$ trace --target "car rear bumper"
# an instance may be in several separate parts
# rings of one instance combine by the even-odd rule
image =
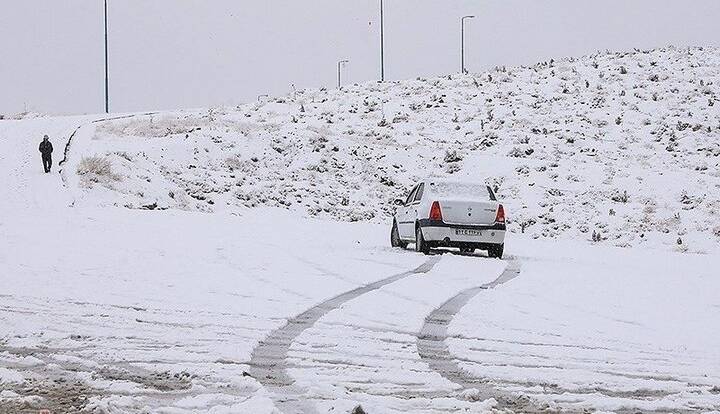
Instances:
[[[506,228],[505,224],[497,223],[493,225],[460,225],[448,224],[441,221],[421,220],[419,224],[422,229],[423,237],[425,241],[437,246],[460,247],[475,247],[482,248],[483,246],[500,244],[504,243]]]

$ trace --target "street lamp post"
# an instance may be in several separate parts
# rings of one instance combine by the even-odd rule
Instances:
[[[384,0],[380,0],[380,41],[381,63],[381,82],[385,82],[385,73],[384,50]]]
[[[105,54],[105,112],[109,114],[109,79],[108,56],[108,11],[107,0],[104,0],[104,32]]]
[[[341,80],[342,66],[344,64],[350,63],[349,62],[349,60],[341,60],[339,61],[338,62],[338,72],[337,74],[338,88],[341,88],[342,84]]]
[[[469,15],[461,17],[461,73],[467,73],[465,65],[465,21],[468,19],[472,19],[476,17],[473,15]]]

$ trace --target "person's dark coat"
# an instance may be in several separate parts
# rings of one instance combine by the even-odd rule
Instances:
[[[50,141],[42,141],[39,146],[39,150],[42,154],[43,157],[48,157],[52,154],[53,150],[53,147]]]
[[[39,150],[42,155],[42,160],[43,166],[45,173],[50,173],[52,165],[52,157],[53,147],[50,141],[45,137],[39,146]]]

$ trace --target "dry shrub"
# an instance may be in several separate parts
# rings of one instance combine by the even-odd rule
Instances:
[[[93,156],[89,157],[83,157],[80,162],[77,169],[77,174],[82,177],[83,184],[92,185],[92,183],[96,183],[114,181],[120,181],[121,177],[113,172],[111,161],[108,158],[99,156]]]

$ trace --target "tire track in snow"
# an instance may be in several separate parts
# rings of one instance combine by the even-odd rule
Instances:
[[[314,406],[310,403],[301,399],[303,390],[296,386],[288,371],[287,357],[292,343],[305,331],[310,328],[321,318],[349,301],[367,293],[377,290],[384,286],[414,275],[429,272],[440,260],[442,256],[434,256],[415,269],[398,274],[357,288],[343,293],[325,301],[288,320],[285,325],[273,331],[254,348],[249,364],[251,368],[251,375],[270,391],[277,407],[284,413],[289,414],[295,413],[308,414],[316,412]]]
[[[421,359],[427,363],[431,369],[446,379],[460,386],[466,390],[474,389],[479,392],[474,396],[480,400],[486,400],[492,398],[498,401],[500,407],[523,412],[537,412],[542,410],[533,407],[528,399],[514,396],[500,391],[488,384],[486,380],[476,377],[461,367],[451,353],[445,341],[447,337],[447,329],[452,320],[471,299],[483,291],[495,288],[510,281],[520,275],[520,265],[516,260],[512,260],[500,276],[491,282],[465,290],[457,294],[427,316],[418,336],[417,347]]]
[[[504,409],[518,413],[582,413],[586,411],[575,408],[552,409],[545,404],[539,405],[527,396],[520,396],[499,390],[493,387],[484,379],[475,376],[461,367],[451,353],[445,341],[448,337],[447,328],[454,318],[471,299],[483,291],[493,289],[506,283],[518,277],[520,273],[520,263],[512,259],[504,272],[495,280],[489,283],[462,291],[428,315],[418,337],[417,347],[422,360],[426,362],[432,370],[436,372],[446,379],[460,386],[465,390],[473,389],[479,391],[472,397],[482,401],[493,397],[498,403],[497,408]],[[649,397],[635,392],[623,393],[614,393],[597,389],[586,390],[586,393],[599,393],[615,397],[641,399]],[[613,411],[619,414],[633,414],[640,411],[635,408],[624,408]],[[569,393],[573,391],[558,388],[552,391],[557,394]],[[663,413],[668,411],[662,410],[642,410],[643,413]],[[691,413],[691,410],[676,410],[670,410],[679,413]],[[670,394],[662,394],[663,398]],[[524,384],[530,386],[537,384]]]

